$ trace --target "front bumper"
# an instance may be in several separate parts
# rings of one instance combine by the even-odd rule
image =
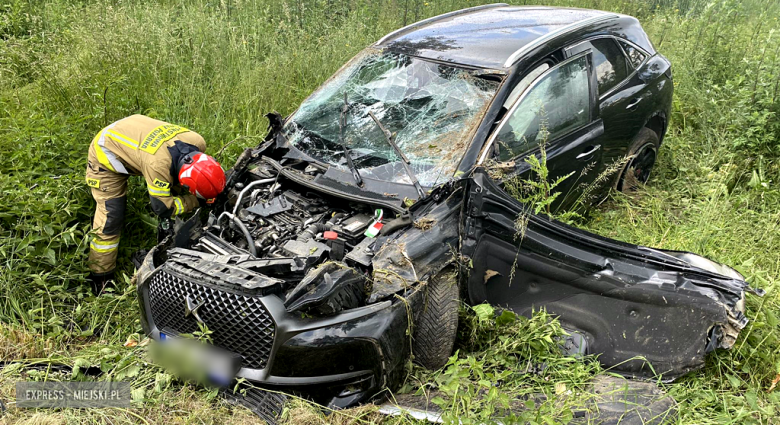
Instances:
[[[173,264],[165,263],[155,268],[153,264],[155,250],[151,250],[139,271],[137,291],[144,330],[153,339],[159,340],[161,332],[174,334],[191,333],[199,330],[197,317],[209,328],[214,345],[242,356],[244,361],[237,375],[260,385],[305,395],[322,404],[340,407],[367,400],[385,386],[394,387],[399,380],[410,349],[407,331],[410,325],[407,310],[418,297],[416,291],[409,295],[406,303],[399,300],[381,302],[324,318],[307,318],[298,313],[288,313],[278,295],[252,296],[240,289],[204,281],[196,281],[179,272]],[[195,314],[187,314],[187,297],[201,305]]]

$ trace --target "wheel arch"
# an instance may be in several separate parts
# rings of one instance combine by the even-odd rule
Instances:
[[[658,136],[659,140],[659,145],[663,143],[664,138],[667,128],[667,120],[665,114],[660,111],[652,115],[643,126],[655,132]]]

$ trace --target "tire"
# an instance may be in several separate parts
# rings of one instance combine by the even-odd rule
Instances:
[[[415,317],[412,347],[415,362],[428,369],[435,370],[444,366],[452,353],[457,333],[459,301],[459,289],[456,270],[448,268],[439,273],[428,282],[421,310]]]
[[[630,193],[634,191],[640,186],[646,183],[655,164],[660,143],[659,136],[651,129],[644,127],[639,133],[629,147],[628,151],[629,161],[623,169],[615,185],[615,189],[624,193]]]

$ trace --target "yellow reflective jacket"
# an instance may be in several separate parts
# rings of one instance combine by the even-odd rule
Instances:
[[[172,159],[169,149],[177,139],[205,153],[206,143],[202,136],[183,127],[161,121],[142,115],[133,115],[110,124],[98,133],[92,141],[98,160],[102,166],[113,172],[128,175],[142,175],[146,182],[154,211],[159,215],[165,215],[166,209],[173,216],[188,212],[198,206],[198,199],[186,190],[181,190],[179,195],[172,191],[178,184],[178,176],[171,175]]]

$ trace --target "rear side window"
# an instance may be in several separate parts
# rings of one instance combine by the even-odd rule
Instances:
[[[583,56],[552,69],[540,77],[529,89],[509,115],[506,121],[500,129],[495,142],[498,143],[501,161],[505,161],[532,150],[544,141],[552,141],[590,122],[590,93],[587,55]]]
[[[598,83],[598,92],[600,96],[605,93],[627,78],[629,72],[626,58],[621,49],[612,38],[601,38],[581,43],[569,49],[570,56],[591,48],[593,55],[593,65]]]
[[[593,54],[594,68],[598,82],[599,95],[605,93],[624,80],[629,74],[627,67],[625,56],[616,43],[611,38],[595,39],[591,43],[594,49]]]
[[[630,62],[634,68],[638,68],[644,61],[646,57],[646,55],[636,48],[629,44],[624,42],[620,42],[623,48],[627,55]]]

